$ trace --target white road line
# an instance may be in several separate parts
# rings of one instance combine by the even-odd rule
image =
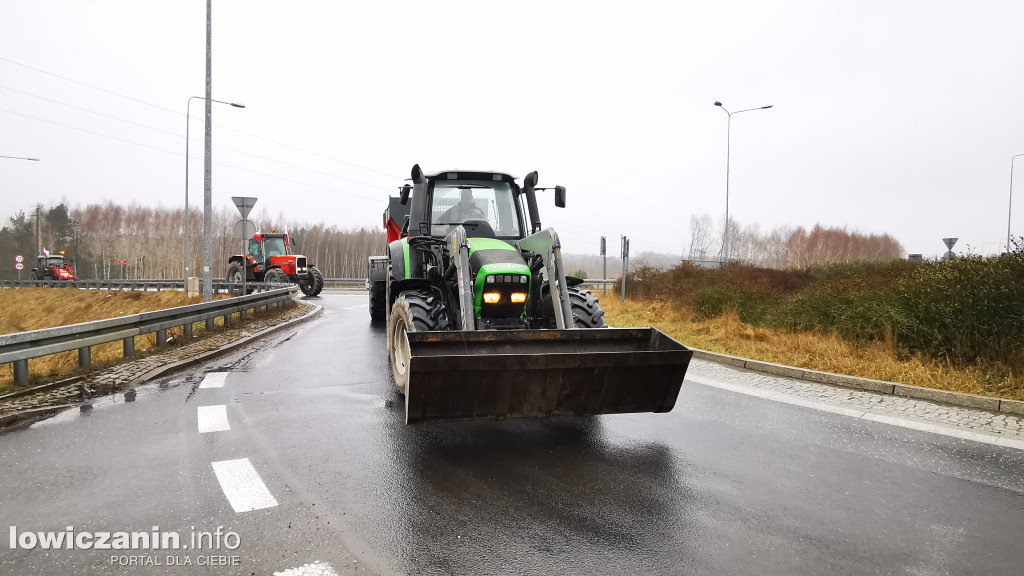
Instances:
[[[225,431],[230,430],[230,426],[227,417],[225,405],[213,405],[211,406],[199,406],[197,411],[198,415],[198,432],[203,433]]]
[[[234,460],[213,462],[212,466],[223,491],[229,502],[236,513],[244,512],[277,506],[278,502],[271,494],[248,459],[244,458]]]
[[[206,374],[198,388],[218,388],[223,387],[227,376],[229,372],[211,372]]]
[[[331,565],[325,562],[316,561],[312,563],[278,572],[274,572],[274,576],[338,576],[338,574]]]
[[[908,418],[882,414],[804,398],[786,393],[733,383],[724,382],[704,376],[686,379],[699,384],[778,402],[890,425],[988,444],[1024,450],[1024,440],[992,434],[966,430],[957,427]]]

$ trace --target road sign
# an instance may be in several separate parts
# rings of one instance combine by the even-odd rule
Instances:
[[[16,270],[20,271],[21,270],[24,268],[24,264],[20,262],[17,262],[15,266]]]
[[[943,238],[942,240],[946,246],[948,250],[952,251],[951,250],[958,240],[958,238]]]
[[[24,262],[24,257],[21,255],[16,255],[15,259],[16,263],[20,263]]]
[[[253,236],[256,232],[256,228],[254,223],[247,219],[243,219],[236,222],[234,226],[234,232],[235,236],[241,237],[243,241]]]
[[[232,200],[244,220],[248,215],[258,199],[254,197],[232,197]]]

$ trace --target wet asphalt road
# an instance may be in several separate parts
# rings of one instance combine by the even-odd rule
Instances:
[[[71,412],[27,430],[0,435],[0,529],[21,531],[100,530],[212,530],[218,526],[239,534],[240,547],[213,554],[239,556],[240,567],[166,566],[166,556],[200,558],[199,551],[121,552],[10,549],[6,531],[0,549],[0,573],[267,574],[323,560],[339,573],[480,574],[1021,574],[1024,566],[1024,452],[925,433],[764,400],[701,385],[699,378],[689,378],[673,413],[551,420],[428,424],[406,427],[389,376],[382,328],[370,324],[364,294],[320,297],[325,316],[249,350],[141,388],[136,402],[127,405],[119,397],[98,401],[90,413]],[[247,457],[278,505],[237,514],[229,504],[210,463]],[[197,406],[225,405],[230,431],[197,433]],[[163,567],[123,567],[108,560],[115,553],[155,557]],[[196,389],[204,371],[230,371],[223,388]]]

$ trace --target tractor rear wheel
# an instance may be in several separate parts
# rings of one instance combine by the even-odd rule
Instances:
[[[38,275],[37,270],[33,269],[30,274],[30,278],[32,281],[36,281],[39,279]]]
[[[604,318],[604,311],[600,306],[597,298],[593,296],[589,290],[581,290],[571,286],[568,290],[570,302],[574,319],[574,323],[577,328],[607,328]]]
[[[243,269],[240,263],[234,262],[229,265],[226,276],[227,282],[234,284],[242,284],[243,280]],[[232,291],[240,292],[242,288],[240,285],[237,289],[233,289]]]
[[[368,292],[369,298],[369,309],[371,320],[376,321],[384,320],[386,313],[386,282],[371,282]]]
[[[407,333],[417,331],[442,331],[450,329],[450,324],[441,299],[438,294],[427,290],[409,290],[401,293],[396,300],[392,308],[387,329],[387,346],[395,383],[400,394],[404,394],[409,380],[409,369],[411,354]]]
[[[604,328],[608,326],[604,320],[604,312],[596,299],[589,290],[584,290],[574,287],[567,287],[573,318],[573,323],[576,328]],[[546,281],[542,287],[542,303],[541,307],[543,316],[541,327],[552,329],[556,328],[556,322],[554,317],[553,302]]]

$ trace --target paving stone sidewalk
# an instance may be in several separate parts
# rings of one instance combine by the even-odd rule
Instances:
[[[1010,414],[947,405],[928,401],[828,385],[776,376],[728,366],[694,358],[691,362],[687,376],[704,376],[731,384],[738,384],[880,414],[889,414],[982,433],[995,434],[1024,440],[1024,418]]]
[[[23,396],[0,402],[0,417],[25,410],[68,405],[80,398],[79,386],[84,385],[100,395],[116,392],[128,386],[133,380],[162,365],[193,359],[209,351],[249,336],[265,329],[302,316],[312,311],[314,306],[297,302],[282,311],[270,315],[258,314],[227,329],[218,328],[216,332],[189,343],[172,343],[162,350],[158,349],[131,360],[123,361],[109,367],[96,370],[85,375],[81,381],[44,392]]]

